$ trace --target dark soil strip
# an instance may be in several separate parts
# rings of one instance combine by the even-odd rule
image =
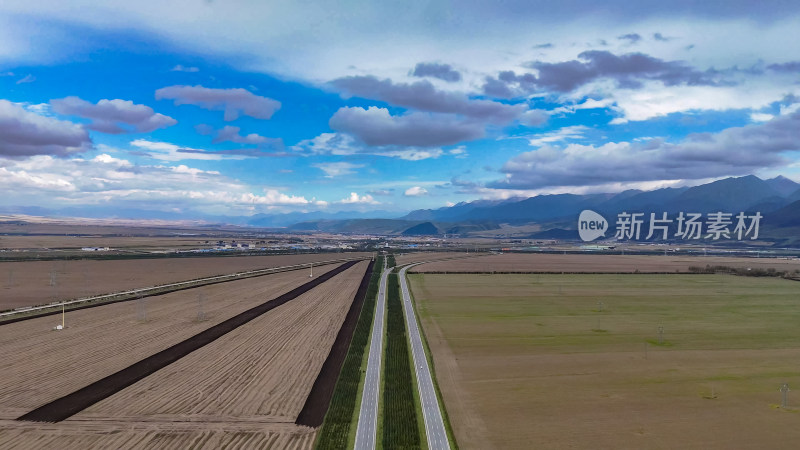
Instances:
[[[280,273],[297,270],[305,270],[308,266],[302,267],[271,271],[260,274],[249,274],[238,277],[234,277],[227,279],[208,281],[204,281],[198,280],[198,284],[176,287],[169,287],[162,290],[156,290],[146,293],[133,295],[119,299],[105,300],[97,302],[89,302],[75,306],[68,306],[65,311],[68,312],[109,305],[116,303],[125,302],[153,296],[159,296],[174,292],[198,288],[211,285],[224,283]],[[61,309],[56,309],[49,311],[36,313],[5,319],[0,319],[0,326],[18,322],[62,313]],[[326,265],[332,263],[341,262],[341,260],[325,263]]]
[[[330,352],[323,364],[303,407],[295,422],[297,424],[316,428],[322,424],[330,404],[337,381],[351,342],[366,295],[368,286],[372,275],[374,260],[370,263],[352,302],[344,321],[331,348]]]
[[[40,407],[18,418],[18,420],[41,422],[60,422],[167,366],[192,352],[197,350],[276,307],[286,303],[307,292],[354,265],[359,261],[353,261],[344,264],[283,295],[248,310],[183,341],[85,387]]]

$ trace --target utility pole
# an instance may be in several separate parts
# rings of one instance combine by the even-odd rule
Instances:
[[[781,408],[785,409],[788,408],[788,392],[790,391],[788,383],[783,383],[780,389],[781,394],[782,392],[782,397]]]
[[[204,321],[205,319],[204,304],[204,296],[201,292],[198,295],[198,305],[197,320],[200,321]]]

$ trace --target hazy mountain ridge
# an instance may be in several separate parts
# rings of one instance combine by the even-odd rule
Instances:
[[[666,213],[673,218],[678,212],[706,214],[719,211],[735,215],[741,212],[762,214],[766,230],[779,241],[791,238],[788,228],[800,227],[800,201],[793,202],[794,197],[800,197],[800,185],[781,176],[766,181],[751,175],[742,177],[732,177],[693,187],[659,189],[651,191],[628,190],[615,194],[555,194],[500,201],[477,201],[431,210],[416,210],[398,219],[379,222],[380,226],[364,221],[330,221],[307,223],[300,227],[339,232],[352,232],[405,235],[434,234],[465,234],[480,235],[482,231],[499,229],[501,223],[516,226],[539,223],[543,230],[523,236],[538,239],[573,239],[578,237],[575,230],[577,217],[583,209],[593,209],[609,219],[609,232],[612,237],[615,226],[613,218],[622,212],[643,213],[647,219],[650,213]]]
[[[435,209],[415,210],[401,217],[389,211],[317,211],[233,217],[204,215],[175,211],[119,210],[111,217],[121,219],[200,220],[213,224],[227,224],[263,228],[282,228],[290,232],[317,232],[395,235],[503,235],[506,229],[515,227],[514,236],[538,239],[576,239],[576,218],[583,209],[592,209],[609,220],[609,232],[613,236],[616,215],[622,212],[643,213],[647,219],[650,213],[668,213],[672,218],[679,212],[709,213],[718,211],[736,214],[743,211],[750,213],[760,212],[764,217],[762,222],[767,233],[781,240],[794,242],[794,236],[800,236],[800,184],[781,176],[766,180],[750,175],[741,177],[732,177],[693,187],[665,188],[651,191],[629,190],[617,193],[580,194],[553,194],[501,200],[478,200]],[[109,217],[92,210],[73,208],[51,211],[33,207],[16,207],[10,212],[53,217]],[[522,231],[533,226],[540,231]]]
[[[717,211],[729,212],[754,211],[753,207],[762,206],[768,209],[759,211],[763,213],[779,209],[791,203],[794,195],[800,196],[800,192],[791,191],[793,187],[800,188],[800,184],[785,178],[779,177],[766,181],[752,175],[738,178],[728,178],[703,185],[687,188],[665,188],[652,191],[626,191],[616,194],[558,194],[542,195],[525,199],[488,205],[483,201],[464,204],[432,210],[418,210],[405,215],[403,219],[456,222],[492,220],[496,222],[519,223],[549,221],[575,216],[585,209],[593,209],[603,213],[632,212],[698,212],[705,213]],[[772,185],[780,185],[777,191]]]

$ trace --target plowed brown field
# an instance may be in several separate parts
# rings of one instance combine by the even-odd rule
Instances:
[[[138,321],[137,301],[85,310],[67,314],[67,330],[51,332],[53,316],[0,327],[0,427],[0,448],[224,448],[311,448],[316,430],[293,424],[329,351],[368,264],[364,261],[325,283],[233,331],[167,367],[59,424],[26,423],[10,420],[35,407],[73,391],[193,335],[206,328],[308,281],[306,271],[290,272],[183,291],[147,299],[147,322]],[[197,321],[198,293],[204,294],[203,310],[208,320]],[[337,266],[315,267],[315,276]]]
[[[70,312],[66,316],[66,329],[53,332],[53,327],[62,320],[59,316],[51,316],[0,326],[0,406],[0,418],[15,418],[30,410],[85,386],[152,354],[167,348],[201,331],[308,281],[308,274],[304,271],[289,272],[177,292],[135,301]],[[204,321],[197,321],[201,295]],[[320,274],[337,266],[331,265],[318,268]],[[142,308],[146,313],[146,321],[140,321]]]
[[[242,271],[354,257],[366,257],[372,254],[351,253],[343,254],[330,253],[293,255],[172,258],[116,260],[37,261],[11,262],[0,262],[0,310],[50,303],[57,300],[104,294],[210,276],[234,273]],[[50,282],[54,272],[55,286]]]

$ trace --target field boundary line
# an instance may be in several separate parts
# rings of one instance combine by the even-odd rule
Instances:
[[[76,391],[45,404],[16,419],[20,421],[47,422],[60,422],[136,383],[150,375],[214,341],[271,310],[294,299],[320,285],[357,264],[357,261],[350,261],[286,293],[252,308],[205,330],[166,349],[158,352]]]
[[[303,406],[294,424],[316,428],[322,425],[323,421],[331,402],[337,381],[349,349],[358,319],[365,300],[375,261],[370,261],[357,291],[354,296],[350,306],[328,354],[315,380]]]
[[[303,263],[293,265],[268,268],[202,278],[166,284],[71,300],[55,302],[45,305],[17,308],[13,310],[0,312],[0,326],[21,321],[58,314],[60,314],[62,306],[76,305],[65,310],[73,311],[154,296],[205,286],[250,278],[303,269],[309,267],[311,263]],[[362,260],[366,258],[346,258],[314,262],[314,264],[323,265]],[[27,314],[33,311],[44,311],[39,313]],[[18,314],[26,314],[21,317],[12,317]]]
[[[453,431],[448,412],[438,382],[436,374],[436,367],[433,355],[429,345],[426,332],[422,324],[422,319],[418,313],[416,299],[410,287],[409,288],[409,294],[411,298],[412,309],[414,308],[424,347],[426,350],[426,357],[430,366],[432,379],[439,403],[445,427],[449,437],[451,446],[455,450],[459,450],[458,444],[455,438],[455,432]]]
[[[415,312],[410,299],[410,294],[406,277],[408,269],[418,264],[412,264],[401,269],[399,275],[399,281],[408,332],[408,336],[411,346],[417,380],[418,392],[422,407],[429,450],[450,449],[449,437],[444,422],[441,411],[442,407],[439,401],[433,381],[421,336]]]

